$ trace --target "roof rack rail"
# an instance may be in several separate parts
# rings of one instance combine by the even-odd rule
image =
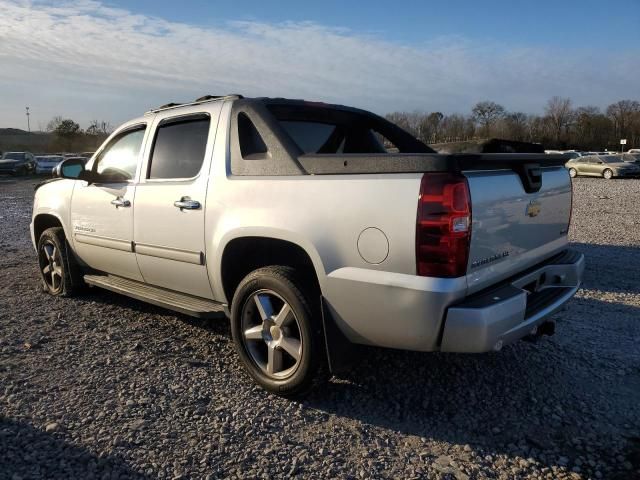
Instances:
[[[210,102],[221,100],[232,99],[240,99],[245,97],[239,94],[230,94],[228,95],[223,95],[219,96],[211,95],[207,95],[200,97],[193,102],[181,103],[176,103],[172,102],[153,109],[148,110],[145,114],[146,115],[166,110],[186,106],[190,106]]]

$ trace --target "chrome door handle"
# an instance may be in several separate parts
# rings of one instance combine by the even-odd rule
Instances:
[[[129,200],[120,198],[117,198],[109,202],[113,205],[117,207],[115,208],[122,207],[129,207],[131,206],[131,202]]]
[[[179,200],[174,202],[174,206],[177,208],[190,210],[195,210],[200,209],[201,205],[199,201],[193,200],[189,197],[183,197]]]

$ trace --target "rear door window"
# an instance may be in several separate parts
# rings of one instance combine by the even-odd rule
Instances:
[[[172,119],[161,123],[157,129],[151,155],[147,179],[182,179],[195,177],[200,171],[204,161],[210,124],[209,116],[198,115],[200,116],[177,119]]]

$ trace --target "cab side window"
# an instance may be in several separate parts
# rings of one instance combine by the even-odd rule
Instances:
[[[119,136],[107,146],[105,150],[101,152],[97,160],[95,171],[110,181],[116,182],[133,180],[136,172],[140,150],[142,146],[145,131],[145,127],[142,127],[127,131]]]
[[[172,119],[161,122],[156,132],[155,139],[151,154],[147,179],[185,179],[195,177],[200,171],[204,160],[210,124],[210,116],[198,115],[199,116],[176,119]]]

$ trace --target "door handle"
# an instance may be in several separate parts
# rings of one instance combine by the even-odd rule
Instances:
[[[190,210],[195,210],[200,209],[201,205],[199,201],[193,200],[189,197],[185,196],[179,200],[174,202],[174,206],[177,208]]]
[[[123,199],[119,197],[111,201],[110,203],[118,208],[119,207],[129,207],[131,206],[131,202],[127,199]]]

